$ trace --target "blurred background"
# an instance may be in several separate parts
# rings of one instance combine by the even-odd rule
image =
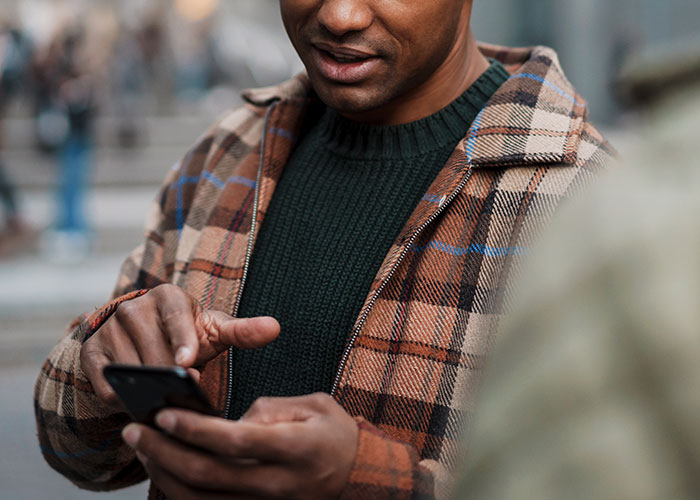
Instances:
[[[40,364],[74,315],[101,305],[108,297],[122,259],[139,242],[145,214],[165,173],[217,116],[240,103],[239,89],[277,83],[302,69],[284,33],[275,0],[0,0],[0,387],[0,496],[4,499],[87,498],[93,495],[78,491],[44,464],[35,441],[31,405],[32,385]],[[558,49],[566,74],[589,101],[593,118],[622,152],[634,145],[636,116],[620,98],[616,79],[625,62],[641,52],[682,45],[699,36],[700,3],[695,0],[585,0],[475,0],[474,26],[478,37],[484,41],[512,45],[546,44]],[[145,498],[144,486],[103,496],[103,498]]]

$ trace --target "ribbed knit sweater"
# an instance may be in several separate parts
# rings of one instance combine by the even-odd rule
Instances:
[[[412,212],[490,97],[509,76],[500,63],[492,62],[490,68],[463,94],[448,106],[428,117],[408,124],[393,126],[372,126],[349,121],[328,108],[300,140],[278,183],[255,246],[239,312],[240,317],[267,315],[277,318],[281,325],[280,337],[265,348],[252,351],[233,350],[232,418],[239,418],[259,396],[290,396],[330,391],[340,358],[372,282],[392,244]]]

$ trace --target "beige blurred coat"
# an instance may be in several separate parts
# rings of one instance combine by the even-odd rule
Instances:
[[[496,352],[482,394],[481,406],[472,433],[469,461],[457,497],[482,500],[669,499],[700,499],[700,158],[700,83],[666,98],[649,117],[640,150],[555,223],[544,245],[533,252],[533,266],[525,282],[525,293]]]

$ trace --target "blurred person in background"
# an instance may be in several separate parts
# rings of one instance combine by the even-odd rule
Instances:
[[[561,202],[592,181],[609,160],[610,147],[588,120],[586,106],[564,75],[554,51],[544,47],[517,49],[476,44],[470,29],[472,0],[393,3],[374,0],[280,1],[285,27],[308,72],[278,86],[247,92],[244,107],[226,114],[172,170],[150,214],[144,243],[126,259],[111,302],[91,315],[80,316],[44,364],[36,386],[36,417],[41,448],[48,463],[81,487],[98,490],[123,487],[151,477],[153,498],[262,497],[299,498],[445,498],[461,448],[461,429],[473,406],[471,393],[503,312],[503,296],[524,253]],[[194,375],[225,419],[172,410],[158,414],[157,424],[170,435],[129,423],[101,372],[109,362],[184,366]]]
[[[125,148],[131,148],[137,146],[141,141],[143,132],[140,120],[144,107],[147,106],[147,95],[149,76],[146,57],[137,34],[125,27],[121,27],[119,36],[115,46],[110,72],[112,89],[114,96],[115,110],[119,120],[117,134],[119,145]]]
[[[216,44],[213,36],[211,23],[204,23],[194,32],[180,54],[180,60],[177,70],[177,90],[181,98],[193,100],[219,84],[230,79],[220,65],[221,58],[218,53]]]
[[[457,498],[481,500],[630,499],[700,499],[700,391],[700,183],[700,163],[696,149],[700,124],[700,40],[677,49],[648,53],[631,62],[620,79],[620,88],[630,101],[644,109],[641,146],[616,171],[555,222],[524,277],[525,291],[488,369],[469,443],[469,457]]]
[[[148,14],[139,26],[133,28],[122,24],[114,51],[110,70],[111,84],[119,123],[117,132],[119,143],[122,147],[131,148],[145,142],[146,127],[140,122],[146,110],[151,113],[162,113],[172,108],[171,97],[173,93],[174,82],[171,57],[167,48],[168,44],[164,24],[165,14],[156,8],[154,12]]]
[[[3,137],[3,119],[5,110],[11,98],[24,90],[23,86],[26,82],[31,64],[32,46],[28,38],[19,30],[6,21],[0,19],[0,197],[4,210],[4,223],[0,228],[0,257],[10,255],[22,249],[29,240],[28,238],[32,233],[25,219],[21,214],[16,187],[8,175],[2,159]]]
[[[60,32],[36,62],[36,74],[39,105],[39,127],[44,142],[50,148],[55,148],[59,170],[57,189],[58,208],[56,221],[46,238],[46,251],[51,258],[58,260],[80,260],[88,254],[90,245],[89,226],[86,211],[86,196],[90,181],[94,135],[94,121],[96,109],[96,99],[94,81],[95,75],[89,65],[89,48],[86,44],[84,30],[78,24]]]

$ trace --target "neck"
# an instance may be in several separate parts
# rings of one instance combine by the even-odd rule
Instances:
[[[378,125],[396,125],[408,123],[430,116],[451,103],[467,90],[489,66],[489,62],[479,50],[471,31],[468,27],[464,29],[445,60],[429,79],[417,87],[403,94],[387,105],[372,111],[364,112],[359,116],[352,114],[342,114],[346,118],[359,122]]]

